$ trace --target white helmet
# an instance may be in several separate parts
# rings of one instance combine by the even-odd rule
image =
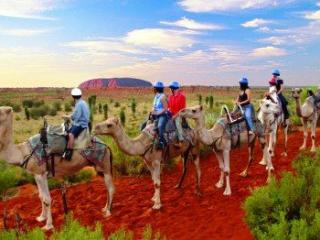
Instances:
[[[73,88],[71,91],[71,95],[76,97],[77,96],[81,96],[82,94],[82,93],[81,89],[77,88]]]

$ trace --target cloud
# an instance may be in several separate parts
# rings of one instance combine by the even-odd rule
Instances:
[[[263,47],[254,49],[250,55],[254,57],[275,57],[287,55],[287,54],[286,50],[279,48],[271,46],[265,46],[267,47]]]
[[[48,20],[53,20],[54,18],[49,17],[41,15],[42,14],[46,12],[48,12],[60,6],[61,4],[66,2],[68,0],[9,0],[7,1],[4,0],[0,1],[0,16],[31,19]]]
[[[287,42],[286,39],[280,36],[270,36],[272,37],[265,38],[258,40],[261,42],[268,43],[274,45],[282,45],[286,43]]]
[[[182,51],[183,48],[190,47],[195,43],[195,40],[189,37],[185,32],[165,29],[155,28],[147,28],[141,29],[134,30],[128,33],[123,39],[125,43],[131,44],[135,46],[146,48],[158,49],[167,51],[172,52],[178,51]]]
[[[280,4],[284,4],[294,1],[292,0],[282,0],[284,1],[276,0],[230,0],[226,1],[208,0],[182,0],[177,3],[185,10],[191,12],[204,12],[227,11],[232,10],[253,9],[276,6]]]
[[[220,30],[224,28],[222,26],[210,23],[204,23],[196,22],[195,20],[186,18],[187,17],[182,17],[181,19],[174,22],[161,21],[160,23],[165,25],[172,26],[180,27],[185,28],[192,30]]]
[[[19,37],[30,37],[44,34],[52,32],[56,30],[57,29],[0,29],[0,35],[12,36]]]
[[[317,10],[319,11],[307,13],[305,16],[306,19],[313,20],[320,20],[320,10]]]
[[[242,24],[241,25],[246,28],[255,28],[259,27],[264,26],[272,22],[273,21],[267,20],[265,20],[260,18],[256,18],[250,21],[248,21]]]
[[[320,2],[319,2],[315,4],[318,5],[316,6],[320,7]]]

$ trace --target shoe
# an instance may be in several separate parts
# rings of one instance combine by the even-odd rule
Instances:
[[[158,142],[157,146],[156,144],[156,149],[159,150],[163,150],[165,148],[165,144],[162,142]]]
[[[66,160],[70,161],[72,157],[73,151],[72,149],[66,149],[62,156],[62,158],[64,158]]]
[[[254,132],[250,130],[248,133],[250,134],[248,135],[253,135],[254,133]]]

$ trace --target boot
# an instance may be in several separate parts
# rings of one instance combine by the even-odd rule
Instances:
[[[64,158],[66,160],[70,161],[72,157],[73,153],[73,149],[66,149],[62,156],[62,158]]]

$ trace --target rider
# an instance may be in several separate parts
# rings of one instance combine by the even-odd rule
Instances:
[[[70,160],[72,156],[74,142],[75,138],[79,136],[81,132],[87,128],[88,128],[89,122],[90,112],[89,108],[87,104],[81,97],[82,97],[82,93],[80,89],[78,88],[73,88],[71,92],[71,94],[75,102],[75,107],[74,111],[71,116],[72,124],[72,125],[68,133],[68,141],[66,150],[63,155],[63,158]]]
[[[240,93],[236,101],[237,105],[240,105],[244,111],[244,116],[246,120],[249,132],[249,134],[255,134],[253,133],[254,127],[253,121],[254,115],[254,111],[252,103],[251,105],[252,95],[251,90],[249,87],[248,79],[245,77],[244,77],[239,81],[240,87]]]
[[[168,102],[168,107],[169,111],[171,114],[173,119],[174,119],[177,130],[178,139],[179,141],[179,145],[181,145],[181,143],[184,139],[183,136],[182,123],[182,119],[178,114],[180,110],[185,108],[186,106],[186,98],[185,96],[180,89],[180,83],[176,81],[172,81],[169,85],[172,94],[170,94]]]
[[[279,79],[280,73],[281,72],[277,69],[276,69],[272,71],[272,77],[270,81],[269,82],[270,86],[275,86],[277,91],[278,98],[280,101],[284,115],[284,118],[287,119],[289,118],[289,112],[287,107],[288,103],[286,99],[283,94],[284,88],[284,82],[280,77]]]
[[[166,142],[164,136],[165,128],[168,118],[168,112],[167,114],[168,108],[167,98],[164,92],[164,86],[163,82],[158,81],[153,85],[154,87],[154,91],[155,95],[153,103],[152,116],[155,121],[155,125],[158,132],[159,139],[158,141],[157,148],[160,149],[164,149]]]

